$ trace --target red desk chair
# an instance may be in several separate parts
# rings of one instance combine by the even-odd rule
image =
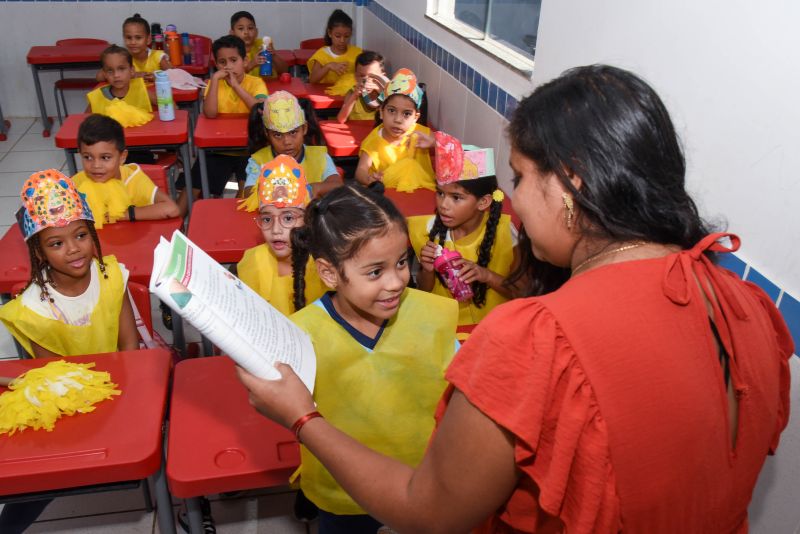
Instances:
[[[316,50],[325,46],[326,46],[324,38],[314,38],[312,39],[308,39],[300,42],[300,48],[305,49]]]
[[[176,154],[172,153],[159,153],[157,162],[150,164],[140,164],[142,171],[149,176],[158,188],[168,193],[173,200],[176,198],[174,183],[174,178],[176,170],[177,158]]]
[[[60,79],[55,82],[54,87],[54,97],[56,104],[59,123],[63,125],[63,120],[61,109],[62,104],[64,112],[63,116],[68,116],[67,106],[64,94],[65,90],[78,90],[87,91],[92,89],[99,83],[94,77],[90,78],[64,78],[64,71],[60,69]],[[107,45],[109,44],[106,40],[89,38],[70,38],[56,41],[56,46],[92,45],[97,44]]]

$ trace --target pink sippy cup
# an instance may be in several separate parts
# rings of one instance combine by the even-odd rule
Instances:
[[[458,277],[459,269],[455,266],[456,260],[460,260],[462,256],[459,252],[441,247],[441,251],[434,261],[433,267],[442,277],[445,283],[455,299],[460,302],[468,300],[473,297],[473,292],[469,284],[465,283]]]

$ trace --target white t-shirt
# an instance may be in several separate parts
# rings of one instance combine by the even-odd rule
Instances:
[[[22,294],[22,304],[45,318],[59,320],[69,325],[80,326],[89,324],[92,313],[99,300],[100,293],[99,270],[97,263],[93,261],[90,268],[91,276],[89,285],[83,294],[76,296],[67,296],[60,293],[48,283],[46,287],[54,302],[41,299],[41,290],[37,284],[31,284]],[[130,273],[121,262],[119,265],[125,287]]]

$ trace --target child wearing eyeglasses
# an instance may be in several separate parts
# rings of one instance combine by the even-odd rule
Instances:
[[[259,207],[254,218],[263,235],[265,243],[247,250],[237,266],[238,275],[241,280],[281,312],[288,315],[296,311],[294,304],[294,273],[296,269],[292,262],[292,230],[304,224],[304,211],[311,198],[303,167],[289,155],[279,155],[261,167],[257,183],[257,192]],[[313,258],[308,257],[306,262],[303,288],[305,297],[304,302],[313,302],[325,293],[325,286],[318,277]]]

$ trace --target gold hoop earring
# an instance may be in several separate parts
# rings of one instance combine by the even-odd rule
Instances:
[[[574,202],[572,197],[565,192],[561,194],[565,209],[565,213],[566,225],[568,229],[571,229],[574,216]]]

